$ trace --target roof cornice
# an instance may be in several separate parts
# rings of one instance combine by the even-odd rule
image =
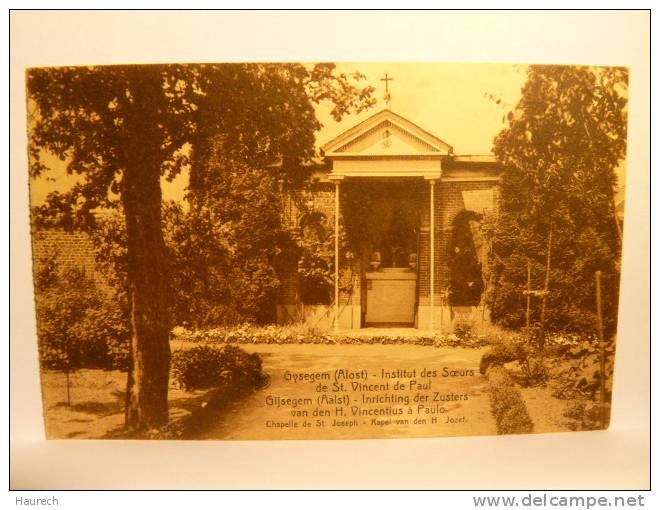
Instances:
[[[321,148],[326,155],[334,156],[341,153],[335,151],[337,151],[370,130],[384,122],[389,121],[400,129],[413,135],[426,144],[440,152],[445,151],[448,153],[454,152],[452,146],[410,121],[388,109],[384,109],[361,122],[322,145]]]

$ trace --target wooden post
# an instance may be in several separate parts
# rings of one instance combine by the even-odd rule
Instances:
[[[335,238],[334,242],[335,260],[334,283],[335,289],[334,302],[335,300],[334,313],[334,323],[333,328],[335,332],[339,330],[339,253],[339,225],[340,203],[340,180],[335,180],[335,213],[334,224]]]
[[[528,257],[527,262],[527,281],[526,304],[526,322],[527,334],[529,335],[530,322],[531,306],[531,263]]]
[[[552,228],[549,233],[548,240],[547,248],[546,271],[544,287],[542,298],[542,302],[540,320],[541,328],[544,328],[545,315],[547,298],[548,290],[549,286],[550,270],[551,259],[552,237]]]
[[[542,294],[542,302],[540,316],[539,346],[543,350],[545,346],[545,318],[547,299],[549,287],[550,275],[552,240],[552,226],[549,233],[547,248],[546,270],[544,288]]]
[[[278,184],[278,191],[280,202],[280,217],[283,223],[288,224],[288,219],[285,195],[284,194],[284,180],[279,178],[277,182]]]
[[[603,330],[602,315],[601,292],[601,271],[595,271],[596,289],[597,326],[599,338],[600,352],[600,406],[601,428],[606,428],[605,395],[605,346]]]
[[[613,211],[613,217],[616,227],[616,229],[620,243],[622,243],[622,231],[617,214],[616,208],[616,204],[613,196],[611,202],[612,203]]]
[[[67,366],[66,373],[66,378],[67,398],[67,406],[70,407],[71,405],[70,386],[70,372],[68,367]]]
[[[62,349],[66,358],[65,359],[65,364],[64,368],[66,384],[67,404],[69,408],[71,405],[70,382],[71,357],[70,352],[69,339],[67,335],[63,341],[62,345]]]
[[[435,246],[435,237],[434,233],[435,227],[435,221],[434,200],[435,180],[431,179],[430,181],[430,254],[429,252],[430,260],[430,330],[434,331],[434,314],[435,296],[434,298],[435,290],[435,264],[434,260]]]
[[[440,332],[442,333],[444,330],[444,308],[446,305],[446,293],[444,290],[440,292],[440,306],[441,304],[440,311]]]

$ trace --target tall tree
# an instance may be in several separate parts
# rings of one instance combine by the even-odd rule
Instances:
[[[627,88],[627,70],[619,68],[595,68],[571,66],[530,66],[519,104],[508,115],[508,125],[494,140],[494,153],[503,167],[500,211],[492,233],[492,285],[488,297],[493,319],[509,327],[521,327],[525,321],[525,291],[527,280],[527,258],[531,260],[533,289],[544,289],[547,265],[550,260],[549,284],[546,302],[536,298],[532,318],[552,330],[593,332],[594,316],[594,271],[601,270],[605,276],[603,292],[607,329],[610,334],[615,331],[618,299],[620,244],[613,208],[617,166],[625,155],[626,146]]]
[[[190,160],[190,153],[203,160],[209,137],[222,134],[226,148],[238,157],[264,162],[275,156],[294,163],[286,168],[300,168],[300,162],[314,154],[314,130],[320,127],[311,105],[328,99],[334,104],[333,115],[338,119],[347,112],[372,105],[371,88],[354,86],[353,77],[334,73],[334,65],[240,65],[171,65],[38,68],[27,71],[29,123],[30,174],[35,179],[49,170],[45,156],[50,152],[66,163],[68,173],[80,176],[76,184],[66,192],[51,194],[41,213],[52,216],[60,225],[93,227],[95,209],[120,207],[124,216],[126,235],[126,283],[129,301],[131,334],[131,363],[127,386],[126,426],[140,430],[158,427],[168,422],[167,399],[170,353],[168,339],[170,324],[168,266],[161,225],[161,177],[174,178]],[[192,171],[190,188],[204,189],[204,184]]]
[[[131,361],[128,378],[126,406],[126,425],[135,429],[148,429],[164,425],[168,420],[167,398],[170,352],[168,339],[169,319],[166,264],[161,226],[161,200],[160,177],[162,171],[178,172],[185,156],[179,151],[191,130],[190,116],[195,95],[187,66],[133,66],[46,68],[29,70],[27,76],[29,107],[32,111],[30,127],[31,175],[36,178],[48,169],[41,160],[45,150],[67,162],[67,172],[83,177],[70,191],[51,197],[51,204],[60,206],[59,211],[70,225],[75,222],[90,224],[93,220],[92,212],[99,207],[116,207],[120,203],[124,212],[127,244],[127,287],[129,299],[131,330]]]

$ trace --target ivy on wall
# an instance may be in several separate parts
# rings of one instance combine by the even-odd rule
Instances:
[[[447,249],[447,263],[449,271],[449,303],[453,306],[475,306],[479,305],[484,288],[484,284],[482,272],[482,266],[475,246],[471,223],[481,221],[481,215],[473,211],[462,211],[456,215],[452,223],[452,230]]]
[[[301,252],[297,267],[300,281],[299,290],[299,298],[303,304],[330,304],[332,297],[334,280],[333,279],[333,271],[334,255],[332,249],[333,235],[328,227],[328,219],[325,214],[317,211],[310,211],[301,217],[297,234],[298,244]]]
[[[316,200],[317,195],[309,183],[305,188],[289,195],[294,203],[295,217],[290,219],[289,223],[290,235],[297,247],[297,264],[296,269],[299,283],[298,288],[300,302],[307,305],[327,305],[333,302],[334,296],[334,267],[335,263],[334,254],[335,235],[334,230],[334,217],[328,217],[325,212],[320,211]],[[339,233],[340,255],[342,259],[340,266],[340,292],[349,294],[353,291],[352,272],[351,267],[346,267],[344,260],[351,258],[352,252],[348,244],[340,216],[340,229]]]

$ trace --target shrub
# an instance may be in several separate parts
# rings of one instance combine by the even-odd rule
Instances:
[[[259,386],[263,379],[261,358],[255,353],[250,354],[236,346],[227,345],[222,348],[218,348],[210,346],[197,346],[190,349],[179,351],[174,354],[172,360],[172,366],[173,378],[180,387],[185,390],[209,389],[219,387],[225,384],[239,385],[249,389]]]
[[[454,333],[459,339],[464,340],[470,340],[474,335],[473,330],[473,326],[468,322],[461,321],[456,323],[454,327]]]
[[[490,366],[500,366],[506,363],[516,362],[519,369],[519,380],[525,386],[532,386],[545,383],[549,376],[546,358],[546,353],[543,349],[539,349],[533,342],[525,337],[515,335],[507,339],[497,343],[486,353],[482,357],[480,365],[480,372],[484,375]]]
[[[600,360],[600,349],[598,343],[593,339],[587,339],[566,352],[565,357],[569,359],[569,365],[559,372],[554,378],[552,386],[554,397],[562,399],[581,399],[592,400],[596,398],[600,391],[601,385]],[[609,344],[605,350],[605,398],[608,402],[611,398],[611,394],[614,352],[614,346]]]
[[[578,431],[589,430],[601,430],[607,427],[610,421],[610,413],[611,407],[609,403],[604,404],[603,409],[604,416],[601,416],[601,405],[582,400],[569,404],[564,412],[564,416],[570,419],[568,426],[570,429]]]
[[[51,255],[47,260],[37,261],[35,278],[37,323],[40,361],[43,368],[61,370],[75,370],[81,368],[115,368],[126,369],[128,357],[128,332],[125,314],[126,310],[118,300],[99,289],[94,279],[89,277],[84,271],[74,268],[62,270],[57,266],[56,255]]]
[[[129,367],[130,353],[130,338],[127,301],[119,296],[117,301],[105,296],[98,309],[88,310],[86,324],[86,335],[98,337],[98,342],[103,345],[104,368],[127,371]]]
[[[500,342],[493,345],[482,357],[480,364],[480,373],[485,374],[491,366],[497,366],[517,360],[517,353],[515,348],[511,342]]]
[[[531,433],[533,430],[533,423],[520,393],[514,384],[506,369],[502,367],[493,367],[488,370],[489,385],[488,389],[490,397],[491,406],[491,410],[497,425],[498,434],[516,434]]]
[[[520,382],[525,386],[543,385],[549,378],[549,372],[546,357],[546,352],[538,347],[527,342],[516,343],[517,363],[520,369]]]

